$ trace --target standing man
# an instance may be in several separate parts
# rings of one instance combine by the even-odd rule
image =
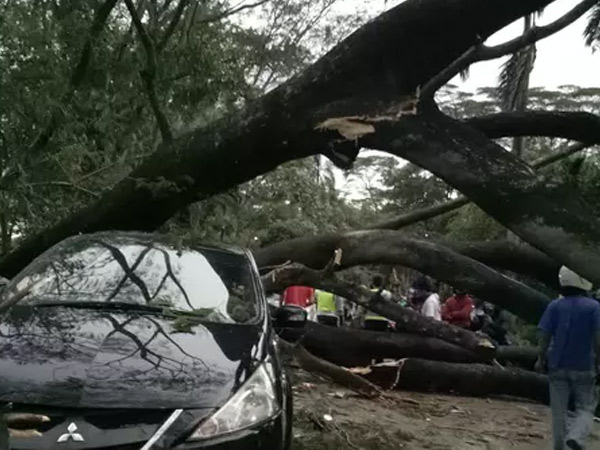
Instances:
[[[596,380],[600,351],[600,304],[587,296],[593,285],[563,265],[558,273],[562,297],[551,302],[548,306],[539,324],[540,336],[540,351],[536,366],[536,371],[543,372],[547,370],[549,374],[554,450],[573,449],[584,449],[584,444],[592,428],[594,413],[598,401],[596,391]],[[575,414],[572,420],[567,424],[567,412],[570,395],[575,403]]]
[[[448,323],[462,328],[469,329],[471,328],[471,314],[474,309],[474,304],[473,300],[466,292],[455,289],[454,291],[454,295],[446,300],[442,308],[442,319]]]

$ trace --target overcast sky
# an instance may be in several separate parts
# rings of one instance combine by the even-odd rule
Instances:
[[[570,84],[585,87],[600,87],[600,51],[593,53],[590,48],[585,47],[582,35],[587,21],[587,15],[579,20],[560,32],[538,43],[538,52],[531,82],[531,87],[544,86],[549,88]],[[464,83],[457,77],[451,82],[469,90],[496,85],[497,78],[502,60],[489,61],[472,66],[469,79]],[[537,20],[539,25],[544,25],[563,15],[575,5],[579,0],[557,0],[545,9],[543,16]],[[498,32],[488,40],[487,44],[497,44],[515,37],[522,32],[522,20]],[[380,11],[402,2],[397,0],[367,0],[373,5],[373,9]],[[353,5],[364,4],[365,0],[344,0],[345,6],[352,9]]]

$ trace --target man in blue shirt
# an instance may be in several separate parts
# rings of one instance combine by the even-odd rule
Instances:
[[[598,403],[596,385],[597,368],[600,357],[600,303],[588,297],[587,292],[591,290],[592,284],[564,266],[560,269],[559,276],[562,297],[551,302],[547,308],[539,324],[541,335],[539,356],[535,369],[541,372],[547,370],[549,374],[554,450],[564,450],[566,446],[571,449],[584,449],[584,443],[592,428],[595,408]],[[573,417],[569,424],[567,419],[568,405],[571,396],[574,400],[576,409]]]

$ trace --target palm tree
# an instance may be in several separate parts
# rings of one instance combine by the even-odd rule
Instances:
[[[503,65],[499,78],[499,84],[497,88],[497,94],[501,107],[503,111],[511,111],[522,112],[526,110],[527,104],[530,80],[530,76],[533,69],[536,56],[536,45],[532,44],[513,54]],[[525,137],[514,137],[512,141],[512,151],[518,158],[523,158],[525,143]],[[524,16],[524,26],[523,33],[527,33],[535,24],[535,17],[531,15]],[[515,244],[520,242],[517,236],[509,230],[507,230],[507,239]]]
[[[526,110],[530,80],[530,76],[533,69],[536,56],[536,46],[534,44],[524,48],[511,56],[503,66],[499,78],[499,84],[497,89],[497,93],[501,106],[504,111],[511,111],[522,112]],[[524,138],[520,137],[514,137],[512,145],[512,150],[518,158],[523,158]],[[535,24],[535,16],[529,15],[524,17],[524,26],[523,33],[528,32]]]
[[[593,48],[595,50],[600,42],[600,0],[597,5],[592,9],[589,18],[588,23],[584,32],[584,36],[586,45]]]

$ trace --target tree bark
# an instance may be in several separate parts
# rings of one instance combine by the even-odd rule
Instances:
[[[448,213],[456,210],[472,202],[467,197],[461,196],[452,200],[409,212],[365,228],[368,229],[398,229]],[[540,169],[566,158],[589,147],[589,145],[584,143],[575,143],[553,154],[547,155],[530,163],[533,168]]]
[[[442,215],[452,211],[455,211],[470,203],[470,200],[466,197],[461,196],[461,197],[442,203],[437,204],[417,210],[409,212],[388,220],[370,226],[365,229],[398,229]]]
[[[440,245],[408,237],[400,232],[385,230],[372,231],[361,231],[296,239],[279,243],[256,251],[254,255],[259,267],[279,265],[289,260],[300,263],[312,268],[324,267],[337,248],[342,250],[341,268],[345,268],[368,264],[384,264],[399,265],[412,268],[497,305],[532,323],[537,323],[548,303],[548,297],[522,283],[503,275],[483,264]]]
[[[539,136],[558,137],[582,142],[590,145],[595,144],[600,144],[600,117],[594,114],[583,112],[559,111],[546,111],[532,110],[521,112],[504,112],[465,119],[464,123],[478,130],[490,138]]]
[[[296,285],[306,285],[331,292],[385,317],[395,322],[398,331],[418,334],[418,335],[438,338],[466,349],[474,353],[482,360],[491,361],[495,355],[495,349],[490,340],[464,329],[426,317],[413,310],[399,306],[397,302],[386,300],[373,294],[370,290],[364,287],[339,280],[333,273],[312,270],[300,265],[296,264],[277,269],[262,277],[266,291],[282,290],[289,286]]]
[[[497,360],[502,364],[514,366],[533,371],[535,363],[539,354],[539,350],[535,347],[513,346],[501,346],[497,348]]]
[[[289,342],[300,342],[311,354],[343,367],[363,367],[371,364],[372,360],[397,359],[412,357],[423,358],[434,360],[465,363],[478,361],[478,357],[472,352],[458,346],[439,339],[426,337],[405,333],[388,333],[341,327],[331,327],[308,321],[304,328],[286,328],[281,330],[280,337]]]
[[[11,228],[6,211],[0,211],[0,254],[5,254],[10,250],[12,239],[11,232]]]
[[[501,240],[478,242],[444,241],[440,241],[456,252],[474,259],[493,268],[510,271],[541,282],[552,289],[558,289],[558,272],[561,265],[540,251],[528,245],[523,244],[517,245],[507,240]]]
[[[408,0],[360,28],[305,71],[242,110],[163,145],[128,176],[93,204],[77,212],[38,234],[26,238],[17,249],[0,260],[0,272],[11,277],[44,250],[63,239],[77,233],[111,229],[132,230],[153,230],[187,204],[223,191],[272,170],[284,162],[321,152],[339,164],[348,167],[358,151],[358,146],[348,145],[332,150],[331,135],[314,130],[316,126],[329,117],[359,115],[390,110],[406,97],[413,98],[418,88],[441,71],[466,50],[518,18],[546,6],[550,0]]]
[[[533,400],[543,403],[549,403],[549,393],[548,380],[546,376],[519,369],[498,367],[479,364],[460,364],[409,358],[399,361],[396,366],[371,367],[372,372],[364,376],[370,381],[386,389],[413,390],[425,392],[432,392],[476,396],[514,396]]]
[[[367,380],[346,370],[339,366],[315,356],[308,351],[301,345],[292,345],[281,339],[277,342],[282,351],[291,354],[301,368],[307,371],[323,375],[340,385],[351,389],[360,394],[370,398],[381,396],[381,391],[378,386],[371,383]]]
[[[430,171],[464,194],[480,207],[522,239],[593,282],[600,283],[600,222],[591,207],[569,187],[541,177],[529,166],[475,130],[438,112],[430,110],[400,121],[381,121],[376,124],[376,131],[359,140],[359,144],[369,148],[383,149],[406,159]]]

